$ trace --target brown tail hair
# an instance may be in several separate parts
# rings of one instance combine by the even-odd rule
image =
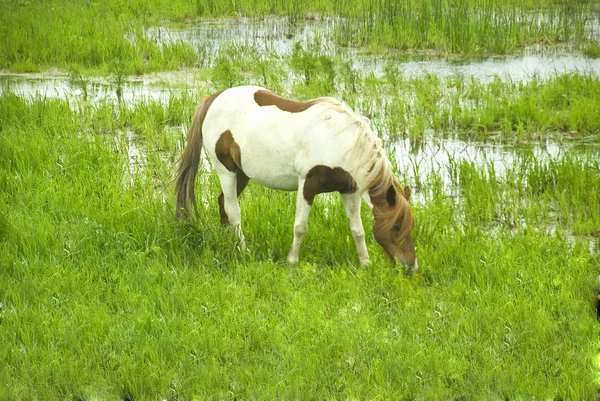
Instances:
[[[215,95],[209,96],[205,96],[196,108],[188,133],[186,144],[182,155],[177,173],[175,187],[177,199],[177,217],[185,221],[189,216],[190,205],[192,205],[195,212],[197,213],[197,206],[195,196],[195,180],[198,170],[202,147],[203,138],[202,133],[202,127],[208,108],[214,99]]]

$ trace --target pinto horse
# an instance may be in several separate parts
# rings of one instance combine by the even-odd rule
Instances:
[[[298,263],[300,245],[308,225],[308,216],[316,194],[336,191],[341,193],[361,265],[369,264],[369,259],[360,212],[361,196],[371,208],[374,216],[374,237],[390,258],[417,269],[417,262],[411,233],[414,226],[414,219],[409,202],[411,189],[402,187],[394,176],[391,165],[377,137],[366,122],[343,103],[333,98],[323,97],[304,102],[298,102],[283,98],[263,88],[255,86],[242,86],[224,90],[205,97],[196,108],[176,177],[177,213],[179,218],[187,219],[191,205],[197,211],[194,187],[203,145],[217,172],[222,189],[219,199],[221,223],[232,225],[239,239],[241,249],[245,248],[238,197],[251,179],[264,186],[274,189],[298,192],[294,225],[294,238],[287,260],[291,263]]]

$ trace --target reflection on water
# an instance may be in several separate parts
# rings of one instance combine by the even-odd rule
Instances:
[[[562,74],[575,72],[594,75],[600,77],[600,59],[592,60],[575,55],[566,55],[554,57],[529,55],[518,58],[492,59],[480,61],[458,63],[441,60],[413,61],[393,61],[389,59],[378,59],[354,58],[355,69],[366,73],[370,71],[379,76],[384,75],[384,69],[392,67],[406,78],[418,78],[429,74],[437,76],[442,79],[453,76],[458,76],[467,79],[473,78],[485,84],[496,78],[512,82],[526,82],[532,78],[545,79]],[[84,98],[84,89],[69,84],[69,79],[67,75],[13,74],[0,72],[0,94],[6,91],[10,91],[21,96],[30,97],[38,96],[53,98]],[[144,100],[168,101],[173,91],[171,84],[182,84],[194,87],[200,83],[198,70],[186,70],[188,71],[158,73],[139,77],[130,77],[123,85],[123,102],[137,102]],[[102,100],[117,101],[116,86],[102,78],[90,77],[86,95],[89,100]]]
[[[95,77],[89,77],[85,90],[80,86],[72,85],[68,76],[64,74],[51,75],[45,74],[0,74],[0,94],[9,91],[17,95],[29,98],[41,97],[46,98],[57,98],[73,100],[80,100],[117,102],[116,86],[103,78]],[[167,102],[175,90],[166,85],[164,86],[156,85],[151,78],[144,79],[139,77],[134,77],[123,84],[122,96],[121,100],[127,103],[134,103],[147,100],[161,101],[163,103]]]
[[[504,178],[506,171],[518,164],[522,158],[531,158],[543,162],[554,160],[559,160],[567,154],[573,156],[585,150],[575,145],[567,145],[547,140],[540,143],[525,144],[517,146],[513,144],[494,144],[466,141],[454,138],[441,139],[432,135],[416,144],[408,139],[398,141],[393,148],[399,172],[403,175],[405,181],[414,183],[418,186],[427,182],[428,177],[435,175],[441,179],[443,187],[450,191],[457,177],[452,177],[454,167],[466,162],[494,171],[496,177],[500,179]],[[600,147],[596,145],[586,147],[585,151],[596,150],[600,154]]]
[[[192,44],[197,48],[216,53],[225,45],[251,46],[262,52],[283,55],[291,53],[294,44],[299,41],[306,46],[316,45],[320,47],[329,54],[333,54],[339,47],[335,46],[332,40],[332,33],[343,18],[324,18],[316,20],[304,20],[295,24],[289,23],[287,18],[279,17],[266,17],[261,19],[239,18],[207,19],[200,22],[176,28],[151,27],[146,30],[146,36],[158,43],[175,43],[181,41]]]
[[[453,62],[441,60],[408,61],[394,65],[400,73],[409,78],[421,77],[430,74],[443,78],[456,75],[465,78],[474,78],[484,83],[491,81],[496,76],[503,80],[518,81],[526,82],[533,77],[544,79],[557,75],[576,72],[584,74],[593,74],[600,77],[600,59],[587,59],[580,55],[539,55],[532,54],[519,57],[493,58],[475,62]],[[378,62],[365,63],[366,68],[371,68],[378,75],[382,75],[384,67],[390,62],[382,60]]]

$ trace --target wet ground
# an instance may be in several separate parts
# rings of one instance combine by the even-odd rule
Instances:
[[[497,77],[504,81],[519,82],[526,82],[535,77],[543,80],[558,75],[569,73],[591,74],[600,77],[600,59],[588,59],[581,55],[556,53],[555,55],[527,54],[517,57],[494,58],[478,61],[417,60],[404,61],[392,58],[387,59],[364,56],[353,59],[354,68],[364,72],[371,71],[380,78],[384,73],[384,69],[390,65],[406,78],[417,78],[430,74],[443,78],[457,76],[468,79],[473,78],[485,83]],[[14,74],[0,70],[0,93],[9,90],[17,94],[28,97],[37,95],[63,98],[82,95],[83,91],[70,83],[69,75],[57,72],[40,74]],[[183,70],[178,72],[167,72],[131,77],[124,83],[123,100],[129,102],[138,101],[142,99],[167,100],[172,90],[161,86],[158,82],[170,82],[174,84],[197,83],[199,73],[195,70]],[[89,81],[88,94],[91,99],[101,99],[116,100],[114,86],[107,79],[90,77]]]

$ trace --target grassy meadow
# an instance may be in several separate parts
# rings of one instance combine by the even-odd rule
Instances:
[[[183,41],[162,44],[144,35],[146,26],[203,21],[203,17],[284,15],[293,22],[323,14],[346,18],[333,38],[338,46],[364,46],[372,51],[424,51],[468,57],[517,51],[525,45],[566,43],[581,52],[594,47],[583,27],[598,11],[594,2],[512,1],[413,2],[279,1],[111,1],[103,2],[8,1],[0,5],[0,68],[23,72],[59,68],[71,89],[69,96],[24,96],[4,85],[0,92],[0,400],[201,400],[208,399],[597,400],[600,393],[599,328],[594,311],[600,264],[600,85],[598,75],[575,72],[517,80],[497,75],[488,80],[459,76],[408,76],[391,57],[380,74],[362,70],[359,64],[322,53],[318,46],[296,46],[286,55],[266,54],[252,45],[223,46],[215,55]],[[240,252],[233,231],[219,224],[217,175],[209,168],[200,172],[197,183],[199,216],[191,225],[176,221],[173,177],[194,107],[203,94],[240,84],[259,84],[297,100],[333,94],[371,120],[395,166],[420,154],[424,143],[460,142],[464,146],[489,147],[511,152],[502,170],[490,160],[477,161],[446,154],[448,162],[435,171],[413,163],[413,172],[394,167],[401,182],[413,187],[419,271],[413,275],[389,263],[372,236],[372,217],[365,204],[362,211],[372,264],[361,269],[339,195],[317,196],[297,267],[284,262],[293,237],[295,193],[271,191],[251,182],[241,197],[242,222],[249,250]],[[149,90],[167,91],[160,99],[142,95],[130,101],[123,100],[134,87],[129,76],[151,71],[166,72]],[[184,82],[169,80],[168,72],[185,68],[191,75]],[[396,154],[394,146],[404,141],[411,145],[408,154]],[[540,157],[546,148],[560,150],[555,157]]]

